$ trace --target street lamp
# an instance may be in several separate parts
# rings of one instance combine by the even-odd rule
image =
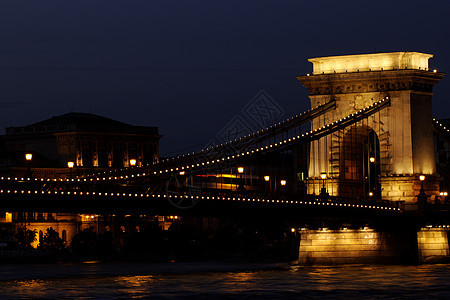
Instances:
[[[286,180],[281,180],[280,182],[281,186],[285,186],[287,184]]]
[[[133,168],[136,164],[136,159],[130,159],[130,164]]]
[[[320,174],[320,178],[323,180],[323,184],[321,190],[320,195],[324,196],[328,195],[327,194],[325,186],[325,180],[327,176],[325,172],[323,172]]]
[[[25,157],[27,164],[27,169],[28,177],[31,178],[32,176],[30,164],[32,159],[32,155],[31,153],[27,153],[26,152]]]
[[[427,195],[425,193],[423,183],[425,179],[425,175],[419,175],[419,179],[421,182],[421,187],[420,192],[417,197],[419,205],[425,205],[427,202]]]
[[[265,175],[263,178],[265,182],[268,182],[266,183],[268,184],[264,184],[264,189],[266,193],[267,191],[267,185],[269,186],[269,192],[272,192],[272,189],[270,181],[270,177],[269,175]]]
[[[370,157],[369,159],[370,163],[374,163],[375,161],[375,157]]]
[[[240,190],[245,189],[242,184],[242,175],[244,171],[244,167],[238,167],[237,170],[240,175],[239,185],[238,189]]]
[[[67,164],[67,165],[69,169],[69,177],[71,180],[72,176],[72,170],[74,166],[74,162],[73,161],[69,161]]]

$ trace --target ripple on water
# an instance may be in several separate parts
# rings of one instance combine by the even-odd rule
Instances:
[[[139,298],[148,297],[208,299],[214,297],[224,297],[234,299],[258,298],[265,299],[281,298],[285,299],[303,297],[329,299],[343,298],[348,299],[405,298],[421,299],[426,298],[450,298],[449,278],[450,274],[450,265],[392,266],[363,266],[359,265],[324,267],[277,266],[241,264],[237,265],[214,263],[189,264],[151,265],[121,264],[97,264],[93,267],[60,265],[23,266],[7,266],[0,270],[0,297],[9,298],[66,298],[81,299],[104,298]],[[20,273],[25,271],[29,267],[28,277]]]

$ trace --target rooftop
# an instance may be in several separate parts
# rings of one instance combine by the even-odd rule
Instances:
[[[398,69],[407,69],[428,70],[428,60],[433,57],[433,55],[419,52],[393,52],[389,53],[378,53],[353,55],[335,56],[312,58],[307,60],[313,63],[313,74],[322,74],[339,73],[365,71],[374,71]]]
[[[93,132],[112,133],[158,135],[158,127],[136,126],[128,124],[108,118],[89,113],[78,113],[72,112],[58,116],[54,116],[48,119],[29,125],[21,127],[10,127],[6,128],[6,135],[27,134],[58,132]]]

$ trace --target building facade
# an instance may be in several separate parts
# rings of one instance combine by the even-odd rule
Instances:
[[[159,158],[159,140],[161,136],[158,132],[158,127],[134,126],[97,115],[86,113],[68,113],[26,126],[6,128],[6,134],[1,137],[2,153],[2,166],[25,167],[31,168],[34,176],[44,176],[45,168],[62,168],[67,170],[68,162],[72,162],[77,171],[99,168],[117,168],[128,167],[134,164],[140,166],[157,162]],[[28,161],[24,158],[27,153],[32,154],[32,159]]]

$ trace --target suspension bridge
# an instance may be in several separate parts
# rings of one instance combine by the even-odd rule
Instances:
[[[283,216],[294,224],[311,229],[301,232],[300,256],[302,263],[325,262],[323,256],[339,262],[349,249],[341,245],[358,244],[359,249],[346,262],[358,262],[362,258],[399,257],[404,249],[391,238],[412,230],[417,231],[419,253],[422,259],[435,255],[448,255],[449,250],[446,233],[450,225],[449,205],[442,197],[441,181],[450,175],[447,169],[436,165],[433,133],[450,143],[450,129],[431,117],[432,87],[445,75],[428,67],[428,60],[433,55],[415,52],[395,52],[318,58],[310,59],[313,64],[313,73],[297,78],[308,89],[311,102],[310,110],[244,136],[194,152],[162,159],[152,164],[90,173],[66,178],[0,177],[0,201],[2,210],[25,211],[51,210],[83,213],[148,212],[186,216],[217,216],[258,214]],[[427,237],[431,234],[438,245],[430,246]],[[326,237],[328,250],[322,250],[323,242],[316,242]],[[397,245],[388,252],[384,245]],[[383,232],[391,232],[387,239]],[[368,229],[368,224],[377,230]],[[331,225],[334,231],[327,231]]]

